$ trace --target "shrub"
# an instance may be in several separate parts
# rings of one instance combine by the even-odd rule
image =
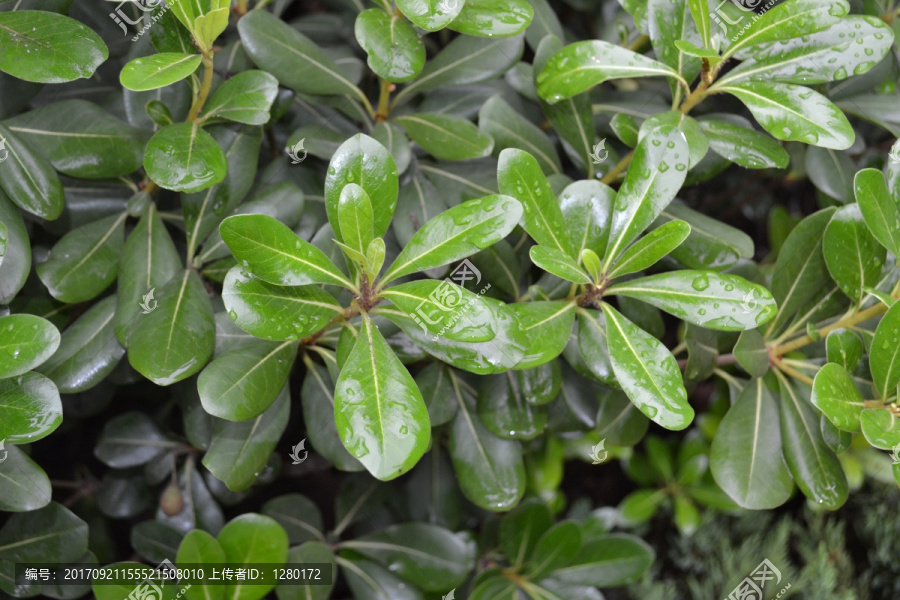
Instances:
[[[893,2],[832,0],[709,2],[705,0],[395,0],[256,0],[139,0],[101,7],[64,0],[0,2],[0,442],[0,509],[10,513],[0,529],[0,591],[8,596],[119,597],[151,590],[139,563],[289,567],[300,581],[167,581],[163,593],[190,598],[359,598],[582,599],[659,572],[645,523],[669,515],[684,540],[716,511],[773,510],[800,494],[816,512],[838,510],[869,477],[900,479],[900,360],[900,146],[886,152],[899,127]],[[619,456],[625,474],[608,469],[613,511],[563,477],[580,463],[604,463]],[[105,576],[66,587],[24,575],[25,563],[103,564]],[[709,585],[721,594],[739,575],[725,559]],[[662,578],[636,589],[666,593]],[[809,542],[802,555],[823,559]],[[323,585],[305,585],[315,571]]]

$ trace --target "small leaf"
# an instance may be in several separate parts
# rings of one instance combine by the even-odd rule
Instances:
[[[779,426],[774,426],[781,421],[775,401],[761,379],[756,379],[747,386],[722,420],[712,442],[710,453],[710,469],[715,480],[731,499],[744,508],[760,510],[775,508],[788,500],[794,485],[782,454],[782,440]]]
[[[591,277],[579,266],[577,261],[558,249],[536,245],[531,247],[529,252],[532,262],[542,269],[565,280],[580,284],[588,284],[592,283]]]
[[[900,255],[900,208],[889,190],[883,172],[870,168],[859,171],[856,175],[854,181],[855,197],[862,216],[872,235],[895,257]]]
[[[148,175],[162,188],[183,192],[195,192],[211,187],[224,179],[228,170],[228,164],[224,153],[214,138],[196,123],[179,123],[161,128],[148,143],[144,160],[144,165]]]
[[[525,31],[531,23],[534,16],[534,10],[527,0],[466,0],[460,13],[448,26],[449,29],[468,35],[492,38],[513,36]]]
[[[358,185],[350,183],[345,186],[341,192],[338,205],[338,219],[344,243],[358,254],[364,257],[366,250],[374,237],[372,204],[364,189]]]
[[[176,557],[176,565],[195,564],[220,564],[226,561],[224,550],[215,538],[207,532],[200,529],[194,529],[186,534],[178,547]],[[213,584],[195,584],[191,585],[191,592],[185,595],[190,600],[196,599],[211,600],[225,600],[225,590],[222,586]]]
[[[812,389],[811,401],[839,430],[854,432],[859,430],[859,417],[865,406],[862,396],[853,381],[851,376],[841,365],[834,363],[828,363],[822,367],[816,375]]]
[[[412,140],[437,159],[452,161],[473,159],[490,155],[494,147],[494,140],[490,135],[481,131],[467,119],[458,116],[420,113],[397,116],[394,121],[402,126]]]
[[[220,226],[220,234],[238,261],[249,271],[264,281],[283,286],[299,286],[317,283],[326,283],[352,288],[352,284],[320,249],[300,238],[281,222],[267,215],[236,215],[225,219]]]
[[[786,150],[779,144],[768,136],[747,127],[730,121],[732,116],[728,114],[729,120],[718,120],[712,117],[698,121],[709,142],[710,148],[719,155],[741,166],[752,169],[773,168],[787,168],[790,158]]]
[[[866,294],[863,288],[877,285],[885,259],[886,251],[869,231],[864,222],[859,205],[854,203],[840,208],[834,213],[825,230],[823,240],[823,251],[826,265],[831,276],[845,294],[858,305]]]
[[[43,318],[28,314],[14,314],[0,317],[0,359],[0,380],[21,375],[45,362],[55,353],[60,344],[61,337],[59,332],[53,324]]]
[[[603,302],[602,306],[607,322],[609,355],[612,368],[623,389],[635,405],[647,416],[662,427],[673,430],[682,430],[693,420],[694,412],[687,400],[687,396],[678,366],[673,356],[659,341],[636,326],[607,304]]]
[[[728,48],[723,57],[728,58],[746,48],[760,44],[805,36],[827,28],[836,23],[849,12],[849,5],[846,0],[795,0],[775,7],[754,19],[746,33]]]
[[[664,224],[637,241],[623,253],[621,257],[615,264],[609,274],[610,279],[644,270],[650,267],[678,247],[691,234],[691,227],[684,221],[676,220]]]
[[[0,405],[6,414],[0,426],[0,439],[10,444],[30,443],[44,438],[57,428],[62,421],[62,404],[58,390],[51,380],[41,374],[33,372],[27,372],[18,376],[0,378]]]
[[[854,131],[841,110],[825,97],[810,89],[799,85],[764,81],[755,81],[713,86],[716,90],[734,95],[744,103],[763,128],[779,140],[798,141],[821,147],[842,150],[851,146],[855,137]]]
[[[853,372],[859,364],[862,359],[864,352],[864,346],[862,341],[856,333],[850,329],[838,328],[829,332],[826,338],[826,349],[828,362],[836,363],[840,365],[849,372]]]
[[[230,12],[229,7],[225,7],[213,9],[195,18],[192,29],[199,47],[202,49],[211,49],[215,40],[224,32],[228,24]]]
[[[523,220],[525,229],[538,244],[550,248],[557,249],[574,258],[576,254],[566,233],[562,211],[554,193],[535,158],[525,151],[510,148],[500,153],[497,175],[500,192],[518,200],[524,208]]]
[[[860,417],[861,429],[867,441],[876,448],[887,450],[892,450],[900,445],[900,423],[890,408],[870,408],[862,411]]]
[[[5,48],[0,60],[0,70],[26,81],[45,83],[62,83],[92,76],[98,67],[109,58],[108,48],[101,38],[89,27],[75,19],[52,12],[32,10],[16,10],[0,14],[0,44]]]
[[[675,110],[654,115],[644,120],[639,131],[638,141],[642,140],[650,131],[663,126],[672,126],[682,133],[688,144],[689,157],[688,168],[693,169],[707,154],[709,147],[709,141],[695,119]]]
[[[457,17],[464,8],[466,0],[460,0],[449,3],[444,3],[439,0],[427,0],[423,1],[411,0],[398,0],[397,6],[407,18],[419,27],[427,31],[436,31],[445,27]]]
[[[741,332],[737,342],[734,347],[733,354],[736,360],[744,370],[754,378],[765,376],[769,369],[769,365],[770,361],[767,347],[764,339],[759,331],[755,329],[749,329]]]
[[[537,91],[541,98],[553,101],[560,101],[586,91],[599,84],[612,79],[657,76],[668,76],[678,78],[678,74],[668,66],[615,44],[599,40],[590,40],[570,44],[552,56],[537,78]]]
[[[335,389],[335,419],[341,440],[350,453],[362,462],[373,476],[384,481],[392,479],[411,469],[425,452],[430,440],[430,428],[426,407],[416,384],[368,316],[364,315],[358,339],[342,368]]]
[[[896,360],[900,354],[900,304],[894,304],[880,320],[870,345],[869,365],[871,370],[873,384],[878,392],[881,399],[886,400],[896,393],[897,386],[900,381],[900,360]]]
[[[124,224],[128,213],[123,213],[104,218],[75,229],[65,235],[53,248],[47,261],[39,264],[36,269],[39,277],[53,297],[64,302],[71,303],[83,302],[99,295],[116,279],[119,259],[124,242]]]
[[[720,274],[713,271],[701,271],[681,270],[646,277],[611,286],[606,290],[606,294],[617,294],[641,300],[694,324],[713,329],[725,331],[737,331],[756,328],[772,319],[778,310],[771,293],[765,288],[734,275]]]
[[[278,81],[270,74],[264,71],[254,70],[248,70],[237,74],[226,81],[222,85],[211,98],[207,106],[204,118],[208,119],[221,117],[233,121],[253,125],[263,125],[269,122],[271,107],[278,93]]]
[[[687,3],[694,22],[700,35],[704,48],[710,48],[711,44],[711,22],[709,6],[707,0],[688,0]]]
[[[479,111],[478,128],[495,140],[494,152],[508,148],[521,148],[528,152],[538,160],[544,172],[548,174],[561,173],[562,169],[554,145],[546,134],[538,127],[516,112],[499,94],[489,99]]]
[[[361,12],[357,17],[355,25],[355,37],[368,56],[368,64],[374,73],[385,80],[396,83],[411,80],[422,70],[426,58],[425,46],[412,25],[401,17],[388,15],[383,9],[372,8]]]
[[[291,341],[281,342],[258,341],[231,350],[217,357],[204,368],[197,380],[197,388],[204,410],[214,416],[231,421],[246,421],[262,414],[277,400],[288,378],[297,350],[297,345]]]
[[[0,497],[0,510],[11,512],[23,512],[36,510],[50,504],[52,491],[50,481],[43,469],[26,454],[15,446],[10,446],[3,451],[3,476],[4,480],[3,487],[4,492]]]
[[[120,74],[120,82],[125,88],[135,91],[147,91],[167,86],[184,79],[194,73],[201,63],[201,55],[197,54],[167,53],[160,53],[155,55],[134,59],[125,65]]]
[[[133,332],[128,348],[128,358],[131,365],[139,372],[158,385],[169,385],[186,378],[201,370],[212,355],[215,342],[215,325],[209,298],[199,277],[193,270],[189,269],[174,277],[156,293],[157,308],[148,314],[141,315]]]
[[[254,513],[244,513],[226,524],[219,533],[217,539],[225,554],[225,562],[242,566],[257,564],[283,565],[287,559],[289,547],[288,537],[283,528],[274,520],[269,517]],[[234,600],[258,600],[264,597],[275,587],[274,583],[259,584],[241,583],[228,583],[225,587],[225,597]]]
[[[12,134],[9,129],[0,124],[0,144],[6,149],[3,153],[6,159],[0,165],[0,186],[14,203],[29,213],[48,220],[55,220],[62,214],[65,202],[63,187],[57,174],[51,165],[25,142]]]

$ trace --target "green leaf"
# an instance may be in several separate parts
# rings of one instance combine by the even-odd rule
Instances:
[[[144,154],[145,140],[144,133],[124,123],[102,108],[85,100],[74,99],[47,104],[2,122],[10,131],[47,159],[57,171],[76,178],[99,179],[128,175],[140,168]]]
[[[776,370],[779,379],[781,418],[781,434],[784,444],[784,457],[796,483],[806,497],[829,510],[836,510],[846,502],[849,492],[848,482],[840,462],[835,454],[826,444],[819,427],[819,414],[800,393],[796,386],[791,384],[780,372]]]
[[[534,301],[512,304],[507,307],[526,336],[530,339],[540,340],[541,344],[531,344],[526,355],[514,368],[518,370],[532,368],[548,362],[561,354],[568,341],[575,315],[576,305],[572,302],[549,302]]]
[[[597,436],[614,446],[632,446],[638,443],[646,434],[649,424],[648,419],[632,404],[624,393],[619,391],[609,391],[600,394],[596,423]]]
[[[284,287],[271,284],[251,276],[238,266],[229,270],[223,285],[222,299],[231,317],[240,328],[260,338],[277,341],[296,340],[312,334],[320,330],[343,310],[339,303],[328,293],[315,286]]]
[[[564,252],[555,248],[536,245],[530,248],[529,254],[533,263],[545,271],[565,280],[580,284],[590,284],[593,280],[579,265],[577,261]]]
[[[65,202],[63,187],[58,176],[52,166],[38,153],[25,142],[12,134],[9,129],[0,124],[0,145],[4,145],[6,158],[0,165],[0,186],[14,203],[29,213],[48,220],[55,220],[62,214]]]
[[[334,386],[326,368],[305,359],[308,369],[301,388],[301,397],[303,408],[304,421],[307,425],[309,439],[315,451],[325,457],[339,469],[345,471],[358,471],[364,468],[346,449],[339,438],[335,423],[334,398]]]
[[[324,526],[321,514],[316,504],[307,497],[297,493],[291,493],[274,498],[263,505],[263,513],[277,521],[287,532],[291,546],[313,540],[323,539]]]
[[[4,460],[3,468],[0,472],[0,488],[3,492],[0,496],[0,510],[11,512],[23,512],[36,510],[50,503],[52,491],[49,478],[39,465],[21,450],[14,446],[10,446],[3,453]]]
[[[388,15],[383,9],[372,8],[361,12],[357,17],[355,25],[355,37],[368,56],[368,64],[374,73],[385,80],[396,83],[411,80],[422,70],[426,58],[425,46],[412,25],[401,17]]]
[[[276,400],[261,414],[254,419],[236,422],[223,420],[217,420],[212,434],[211,443],[202,461],[205,467],[231,490],[240,491],[248,489],[255,483],[287,426],[290,413],[290,395],[288,389],[284,387]]]
[[[886,256],[886,250],[869,231],[864,222],[859,205],[854,203],[840,208],[834,213],[825,230],[823,240],[823,251],[826,265],[831,276],[845,294],[858,305],[866,294],[863,288],[875,286],[878,282]]]
[[[588,586],[605,587],[619,586],[636,581],[650,567],[655,557],[653,549],[638,537],[625,534],[611,534],[586,541],[573,562],[553,572],[553,578],[563,582]]]
[[[14,204],[9,201],[0,188],[0,220],[6,228],[7,235],[5,245],[5,255],[0,263],[0,304],[8,304],[25,283],[31,268],[31,246],[27,230],[23,219],[19,211]]]
[[[176,557],[176,566],[189,564],[204,565],[220,564],[226,561],[224,550],[215,538],[204,530],[194,529],[186,534],[178,547]],[[225,588],[215,584],[193,584],[185,595],[188,600],[225,600]]]
[[[715,480],[731,499],[744,508],[758,510],[775,508],[787,501],[794,486],[782,454],[782,438],[780,433],[778,408],[773,397],[761,379],[756,379],[744,388],[737,400],[722,420],[713,439],[710,452],[710,469]]]
[[[225,154],[214,138],[196,123],[178,123],[161,128],[151,139],[147,145],[144,163],[148,176],[161,187],[180,192],[195,192],[211,187],[224,179],[228,170],[228,165]]]
[[[691,233],[683,244],[671,252],[670,256],[686,267],[694,269],[712,269],[719,270],[732,266],[741,258],[751,258],[755,251],[753,240],[742,231],[689,208],[676,200],[663,210],[653,226],[658,227],[667,222],[681,219],[690,225]]]
[[[670,126],[674,127],[682,133],[688,144],[689,155],[688,168],[693,169],[707,154],[709,147],[709,142],[696,120],[676,110],[659,113],[648,118],[642,123],[639,132],[638,141],[642,140],[648,133],[659,127]]]
[[[603,82],[614,79],[659,76],[680,77],[674,70],[664,64],[612,43],[600,40],[588,40],[570,44],[552,56],[536,79],[539,97],[555,102],[566,99],[586,91]]]
[[[527,0],[465,0],[460,13],[448,26],[449,29],[468,35],[492,38],[513,36],[525,31],[531,23],[534,16],[534,10]]]
[[[415,93],[422,93],[429,90],[472,84],[492,79],[504,73],[518,61],[522,55],[524,46],[523,36],[496,39],[460,36],[447,45],[432,59],[428,61],[419,76],[396,95],[394,99],[395,104]],[[398,5],[405,16],[424,29],[429,29],[416,20],[415,11],[409,12],[410,5],[414,3],[419,7],[439,5],[440,0],[402,0]],[[457,6],[461,9],[465,0],[458,0]]]
[[[119,258],[124,242],[124,224],[128,213],[121,213],[88,224],[73,230],[65,235],[52,249],[48,260],[37,265],[36,269],[39,277],[52,296],[61,301],[69,303],[76,303],[91,299],[103,292],[116,278]]]
[[[48,320],[29,314],[14,314],[0,317],[0,332],[3,332],[0,342],[0,380],[21,375],[43,363],[51,357],[60,345],[60,333]]]
[[[856,333],[850,329],[838,328],[829,332],[826,338],[826,349],[828,362],[836,363],[840,365],[849,372],[853,372],[859,364],[862,359],[864,352],[864,346],[862,341]]]
[[[711,48],[711,18],[708,1],[706,0],[686,0],[694,22],[700,35],[704,48]]]
[[[269,122],[271,107],[278,93],[278,80],[266,71],[248,70],[237,74],[223,83],[210,100],[205,111],[204,119],[223,118],[231,121],[253,125],[263,125]]]
[[[374,235],[379,238],[386,233],[391,222],[396,207],[399,187],[397,167],[389,151],[376,140],[363,134],[357,134],[343,143],[334,154],[330,162],[325,182],[325,203],[328,219],[338,240],[343,241],[337,211],[342,190],[349,183],[358,184],[366,192],[372,204],[374,223]]]
[[[464,8],[466,0],[458,0],[457,2],[443,3],[439,0],[397,0],[397,6],[407,18],[419,27],[427,31],[436,31],[445,27],[456,18]]]
[[[769,136],[749,128],[749,121],[746,126],[737,124],[731,115],[727,115],[729,120],[719,120],[711,116],[699,121],[700,126],[708,139],[710,148],[719,155],[741,166],[752,169],[775,168],[787,168],[790,159],[786,150]]]
[[[0,558],[5,561],[35,563],[50,560],[62,563],[76,561],[84,555],[88,546],[88,525],[68,509],[57,503],[50,503],[42,508],[10,516],[0,531]]]
[[[638,299],[653,305],[688,322],[708,328],[725,331],[737,331],[756,328],[772,319],[778,310],[771,293],[761,285],[754,284],[738,276],[706,271],[681,270],[646,277],[611,286],[606,290],[606,294],[616,294]]]
[[[562,171],[558,156],[554,145],[545,133],[538,127],[514,110],[499,94],[489,99],[480,110],[478,118],[479,129],[495,140],[495,151],[510,148],[520,148],[528,152],[538,160],[544,173],[548,174],[561,173]]]
[[[790,2],[778,5],[753,20],[746,32],[724,52],[723,58],[728,58],[744,49],[764,43],[781,41],[808,35],[827,28],[836,23],[849,12],[849,5],[846,0],[794,0]],[[738,54],[739,59],[744,55]]]
[[[199,16],[194,20],[193,29],[198,46],[202,49],[211,49],[215,40],[224,32],[228,25],[230,12],[228,4],[224,7],[211,10],[205,14]]]
[[[529,401],[519,386],[519,380],[515,373],[507,373],[490,376],[479,390],[477,409],[478,415],[482,422],[493,434],[505,439],[514,439],[531,440],[543,433],[547,423],[547,415],[544,409]]]
[[[825,229],[834,211],[832,207],[812,214],[803,219],[791,232],[783,244],[776,261],[771,284],[772,293],[779,308],[778,316],[769,329],[774,331],[808,303],[821,289],[824,281],[828,281],[828,272],[822,250],[822,241]]]
[[[368,316],[364,315],[358,339],[342,368],[335,389],[335,419],[341,440],[350,453],[362,462],[373,476],[384,481],[394,478],[411,469],[425,452],[430,440],[430,429],[427,412],[423,399],[414,381]]]
[[[314,42],[279,18],[266,11],[253,10],[238,21],[238,30],[244,49],[256,65],[262,70],[275,76],[281,84],[297,92],[318,95],[339,95],[348,94],[357,98],[365,98],[362,93],[342,72],[338,64]]]
[[[287,380],[297,352],[297,345],[291,341],[280,342],[258,341],[231,350],[217,357],[204,368],[197,379],[197,388],[203,408],[211,415],[232,421],[246,421],[262,414],[277,400]]]
[[[876,448],[887,450],[892,450],[900,444],[900,425],[891,409],[887,408],[870,408],[863,411],[860,416],[861,429],[867,441]]]
[[[629,243],[635,239],[658,217],[679,191],[684,181],[687,168],[688,146],[684,136],[680,131],[670,126],[664,126],[650,132],[639,142],[624,181],[617,194],[613,209],[610,227],[609,241],[604,259],[604,271],[608,269],[623,252]]]
[[[528,564],[528,571],[532,578],[539,578],[572,564],[580,550],[583,538],[581,528],[574,521],[562,521],[548,528],[538,539],[531,554]]]
[[[197,54],[167,53],[161,53],[135,59],[125,65],[120,74],[120,82],[125,88],[135,91],[147,91],[167,86],[187,78],[196,71],[201,62],[201,55]]]
[[[694,412],[687,400],[687,396],[677,363],[671,353],[659,341],[636,326],[607,304],[603,302],[602,307],[606,319],[610,362],[617,379],[632,402],[648,417],[661,426],[671,430],[680,430],[686,428],[694,418]]]
[[[900,305],[894,304],[880,320],[870,345],[869,363],[873,383],[881,399],[886,400],[896,393],[897,386],[900,381],[900,363],[897,359],[900,354]]]
[[[847,151],[840,152],[832,149],[820,148],[814,146],[806,149],[805,167],[808,178],[820,191],[829,196],[838,200],[840,204],[846,204],[852,201],[854,193],[853,178],[856,168]]]
[[[535,158],[523,150],[511,148],[501,152],[497,169],[498,184],[501,193],[517,199],[524,207],[523,227],[537,243],[548,248],[557,249],[573,258],[577,256],[574,252],[571,241],[566,233],[562,211],[554,193]]]
[[[422,113],[416,113],[396,117],[394,121],[403,127],[411,139],[417,143],[428,153],[438,159],[451,161],[472,159],[490,155],[494,147],[494,140],[490,135],[481,131],[467,119],[458,116]]]
[[[148,314],[142,314],[138,320],[129,342],[128,357],[130,364],[140,373],[158,385],[166,386],[191,376],[203,368],[212,355],[215,342],[215,328],[212,308],[203,284],[195,271],[187,269],[174,277],[156,293],[157,308]]]
[[[900,208],[889,190],[883,173],[876,169],[867,168],[857,172],[854,181],[855,197],[864,220],[869,230],[884,247],[895,256],[900,256]]]
[[[297,236],[289,227],[267,215],[237,215],[227,218],[220,226],[220,234],[238,261],[252,274],[269,283],[286,286],[299,286],[318,283],[332,284],[352,288],[352,284],[321,250]]]
[[[761,333],[755,329],[750,329],[742,331],[733,350],[733,354],[736,360],[745,371],[753,377],[764,377],[769,370],[770,359],[765,341]]]
[[[701,70],[701,61],[682,50],[679,44],[689,44],[693,42],[701,46],[709,46],[708,39],[709,26],[706,30],[706,35],[699,34],[693,25],[694,1],[682,0],[650,0],[647,5],[647,25],[654,50],[659,60],[676,70],[688,81],[692,81]],[[675,94],[679,94],[676,81],[670,81]],[[709,18],[708,8],[704,2],[703,13]]]
[[[392,572],[427,592],[441,592],[461,585],[474,565],[473,547],[449,530],[427,523],[407,523],[390,526],[343,543],[342,547],[350,549],[380,563]]]
[[[382,278],[382,284],[409,274],[445,265],[479,252],[509,235],[523,214],[522,204],[510,196],[494,195],[468,201],[434,216],[417,231]]]
[[[459,408],[450,426],[450,454],[461,490],[468,499],[483,509],[498,512],[509,510],[517,504],[525,492],[526,476],[521,446],[518,441],[502,439],[489,432],[473,412],[474,398],[471,392],[459,378],[453,375],[453,384]]]
[[[850,15],[823,31],[775,43],[769,43],[755,47],[752,52],[752,58],[743,62],[720,79],[721,83],[746,80],[761,80],[810,85],[842,80],[850,76],[860,75],[869,71],[885,57],[893,42],[894,34],[888,25],[878,17],[862,15]]]
[[[344,186],[340,194],[338,206],[338,220],[344,241],[346,245],[360,255],[364,257],[369,245],[374,237],[372,204],[364,189],[358,185],[350,183]]]
[[[525,501],[519,505],[502,518],[499,529],[499,539],[500,545],[507,558],[515,568],[520,568],[530,556],[539,539],[553,525],[553,518],[548,507],[536,499],[531,498]]]
[[[110,467],[121,469],[143,465],[150,462],[166,450],[178,446],[177,442],[169,441],[147,415],[137,412],[127,412],[110,419],[103,428],[94,451],[95,457]]]
[[[262,564],[281,565],[287,561],[289,545],[287,534],[277,522],[269,517],[253,513],[245,513],[226,524],[219,533],[217,539],[225,554],[225,562],[240,565]],[[225,597],[234,600],[258,600],[266,596],[275,586],[270,584],[228,583],[225,587]]]
[[[58,427],[62,420],[62,406],[59,392],[51,380],[41,374],[33,372],[27,372],[17,377],[0,378],[0,407],[6,415],[0,427],[0,439],[12,444],[33,442],[45,437]]]
[[[101,38],[89,27],[75,19],[52,12],[29,10],[0,13],[0,45],[5,48],[0,60],[0,70],[26,81],[45,83],[60,83],[91,77],[100,65],[109,57],[108,48]]]
[[[662,225],[637,241],[623,253],[621,257],[614,265],[609,274],[610,279],[644,270],[650,267],[678,247],[691,234],[691,227],[685,221],[675,220]]]
[[[298,585],[293,582],[280,585],[276,587],[276,593],[279,600],[327,600],[331,597],[331,593],[338,575],[338,567],[333,553],[329,546],[317,541],[311,541],[291,548],[288,554],[288,563],[312,564],[316,563],[323,564],[332,563],[333,580],[329,585],[324,582],[308,585]]]
[[[348,560],[340,559],[338,564],[343,568],[342,572],[352,593],[354,598],[369,600],[420,600],[423,596],[419,590],[377,563],[360,559]]]
[[[590,249],[601,257],[605,254],[612,208],[615,198],[615,191],[601,182],[594,180],[583,180],[570,184],[560,193],[559,202],[569,239],[574,243],[575,256],[580,256],[584,249]]]
[[[573,366],[583,366],[584,374],[606,385],[617,386],[617,381],[613,371],[610,357],[606,319],[601,311],[578,308],[577,327],[572,331],[573,340],[577,340],[577,348],[581,365],[577,364],[568,353],[566,357]],[[574,350],[574,348],[569,348],[567,352]]]
[[[841,110],[825,97],[809,88],[792,84],[763,81],[754,81],[724,85],[714,85],[712,89],[734,95],[744,103],[763,128],[778,140],[797,141],[820,147],[842,150],[852,146],[855,136],[854,131]]]
[[[174,243],[164,225],[155,203],[150,203],[146,212],[129,235],[121,251],[117,284],[117,304],[115,314],[115,333],[121,344],[126,345],[140,314],[145,310],[142,305],[148,308],[156,304],[147,294],[164,285],[182,270],[182,262]]]
[[[87,390],[101,383],[117,366],[125,351],[116,338],[114,330],[114,319],[116,307],[116,297],[109,296],[94,305],[63,332],[58,350],[38,370],[51,379],[62,393],[75,393]]]

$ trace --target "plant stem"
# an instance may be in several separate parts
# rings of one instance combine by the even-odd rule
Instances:
[[[863,322],[887,312],[888,307],[880,303],[848,317],[843,318],[828,326],[821,328],[818,333],[822,337],[826,336],[828,333],[836,329],[850,327]],[[799,349],[816,341],[812,339],[808,334],[787,343],[775,346],[770,349],[773,356],[777,357]]]
[[[204,67],[204,77],[200,90],[191,107],[187,120],[190,121],[197,121],[198,116],[208,98],[213,81],[213,62],[212,53],[208,54],[204,54],[202,60]]]
[[[609,184],[616,180],[618,176],[624,172],[628,167],[633,159],[634,155],[634,150],[621,159],[617,165],[605,176],[601,180],[602,183]]]
[[[388,119],[390,112],[390,96],[392,89],[395,86],[390,82],[381,78],[380,87],[380,92],[377,111],[374,117],[376,123],[385,121]]]
[[[636,51],[650,41],[650,37],[646,35],[642,35],[626,46],[627,50]]]

